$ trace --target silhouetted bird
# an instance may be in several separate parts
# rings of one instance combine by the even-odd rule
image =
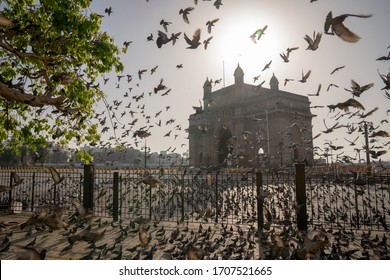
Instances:
[[[156,43],[159,49],[160,47],[161,49],[162,45],[169,43],[172,39],[172,37],[170,38],[168,38],[167,34],[161,31],[158,31],[158,38],[156,39]]]
[[[379,73],[379,69],[378,71],[378,75],[379,74],[382,80],[385,84],[385,87],[382,88],[382,90],[386,90],[390,89],[390,72],[386,75]]]
[[[380,108],[376,107],[375,108],[365,114],[361,114],[358,116],[362,119],[365,119],[366,117],[370,116]]]
[[[144,69],[143,70],[139,70],[138,72],[138,76],[140,80],[142,79],[142,75],[148,70]]]
[[[163,19],[160,21],[160,25],[162,25],[166,33],[167,31],[168,33],[168,27],[167,29],[168,25],[173,24],[170,22],[168,22]]]
[[[34,238],[34,239],[24,246],[26,247],[30,247],[35,245],[37,237]]]
[[[40,252],[36,249],[33,247],[20,247],[16,252],[16,259],[19,260],[44,260],[46,257],[47,250],[46,249],[42,249]]]
[[[270,61],[263,67],[262,71],[264,71],[269,68],[272,62],[272,60]]]
[[[184,37],[186,41],[189,46],[187,49],[195,49],[201,44],[200,41],[201,29],[197,28],[195,32],[192,40],[188,38],[188,37],[184,32]]]
[[[323,122],[326,129],[327,130],[323,131],[322,132],[327,134],[333,132],[333,130],[339,128],[343,126],[344,125],[339,125],[339,124],[337,121],[332,127],[328,128],[325,122],[325,119],[323,119]]]
[[[323,85],[319,84],[317,90],[316,94],[308,94],[308,96],[319,96],[320,91],[322,86]]]
[[[356,82],[353,80],[351,80],[351,85],[352,83],[351,90],[347,89],[345,89],[346,91],[351,92],[353,96],[360,97],[361,94],[365,91],[369,89],[374,86],[374,83],[370,83],[366,85],[362,86],[361,86]]]
[[[211,39],[213,39],[213,36],[212,36],[207,39],[203,41],[204,47],[205,51],[210,43]]]
[[[163,79],[161,79],[159,85],[158,83],[157,87],[154,87],[154,92],[155,94],[159,91],[167,89],[167,88],[163,83]]]
[[[390,51],[387,56],[382,56],[376,59],[376,60],[381,61],[386,61],[390,60]]]
[[[111,15],[113,11],[112,12],[112,7],[111,6],[107,8],[105,8],[105,12],[109,17]]]
[[[333,70],[332,70],[330,74],[332,75],[333,74],[337,71],[342,69],[345,68],[345,64],[344,66],[337,67]]]
[[[338,88],[339,86],[335,84],[331,83],[330,83],[327,88],[327,91],[329,91],[330,87],[334,87]]]
[[[372,134],[368,137],[389,137],[390,135],[387,131],[379,130],[380,131],[376,131],[372,132]]]
[[[149,238],[147,233],[144,228],[144,224],[142,223],[140,223],[139,226],[139,231],[138,229],[140,243],[141,247],[145,247],[149,244],[150,238]]]
[[[61,183],[65,178],[65,176],[60,176],[59,172],[53,167],[49,167],[49,170],[51,174],[53,181],[54,181],[54,185],[57,185]]]
[[[223,0],[216,0],[213,5],[218,9],[219,9],[222,4],[223,6],[222,1]]]
[[[285,78],[284,81],[284,86],[286,86],[288,82],[293,81],[295,80],[293,79]]]
[[[356,140],[351,141],[345,138],[343,139],[346,140],[349,144],[350,146],[354,146],[357,144],[355,144],[358,139],[359,139],[359,136],[358,136],[354,139]]]
[[[6,252],[9,251],[11,243],[8,237],[9,236],[5,236],[5,237],[0,246],[0,253]]]
[[[361,103],[354,99],[348,99],[347,101],[335,104],[336,105],[327,105],[327,107],[331,110],[329,111],[333,111],[337,108],[345,111],[346,112],[350,111],[349,110],[349,107],[352,107],[361,110],[365,110],[364,106]]]
[[[192,7],[187,7],[189,8],[181,9],[180,8],[179,14],[182,14],[183,19],[185,23],[189,24],[188,14],[193,10],[195,9]]]
[[[264,27],[256,30],[253,34],[248,37],[251,38],[252,41],[256,44],[257,42],[261,37],[264,33],[265,31],[268,27],[266,24]]]
[[[308,48],[307,46],[306,50],[310,50],[314,51],[317,50],[320,42],[321,41],[322,33],[320,32],[316,34],[314,30],[313,34],[313,38],[309,37],[311,36],[305,35],[305,37],[304,38],[308,44]]]
[[[349,42],[356,42],[361,38],[355,34],[348,29],[343,23],[346,18],[351,16],[354,17],[367,18],[373,16],[371,15],[363,15],[347,14],[343,14],[333,18],[332,16],[332,12],[329,12],[326,18],[324,26],[325,33],[328,34],[334,35],[335,34],[338,36],[343,40]],[[330,27],[331,28],[331,32],[329,32]]]
[[[373,159],[377,159],[381,156],[387,153],[387,150],[382,150],[376,151],[370,150],[369,152],[371,156]]]
[[[14,171],[12,173],[11,171],[11,176],[13,183],[12,182],[12,187],[19,185],[23,182],[23,178],[22,180],[19,175]]]
[[[311,74],[311,70],[309,70],[305,75],[302,70],[302,76],[301,80],[297,80],[302,83],[306,83],[308,78],[309,78],[310,74]]]
[[[217,19],[210,20],[206,22],[206,26],[207,26],[208,33],[211,33],[212,29],[212,27],[213,27],[215,23],[219,21],[219,18],[215,18]]]
[[[173,33],[171,34],[171,38],[170,38],[172,42],[172,45],[176,45],[175,44],[181,34],[181,32],[177,32],[179,33]]]

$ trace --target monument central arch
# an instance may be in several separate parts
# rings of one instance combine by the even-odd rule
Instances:
[[[228,128],[221,127],[218,129],[217,140],[217,148],[216,146],[218,153],[218,164],[222,165],[226,163],[226,158],[227,160],[228,155],[233,153],[233,148],[229,143],[230,139],[232,138],[232,134]]]

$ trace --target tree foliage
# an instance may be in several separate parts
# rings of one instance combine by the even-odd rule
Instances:
[[[100,31],[101,17],[89,9],[91,0],[0,0],[0,141],[15,150],[22,144],[29,147],[44,146],[47,140],[63,145],[73,142],[78,144],[96,142],[99,137],[96,125],[91,123],[94,113],[93,105],[104,97],[97,81],[100,75],[114,70],[118,72],[124,70],[119,58],[120,50],[114,43],[112,38],[105,33]]]

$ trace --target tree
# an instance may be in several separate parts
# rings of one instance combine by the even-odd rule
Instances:
[[[54,141],[58,144],[63,145],[74,142],[80,145],[84,143],[96,143],[99,138],[96,124],[92,124],[91,120],[94,115],[93,105],[105,96],[97,81],[99,76],[114,69],[118,72],[123,71],[123,65],[119,58],[120,50],[114,43],[112,38],[100,30],[101,16],[90,11],[91,0],[0,0],[0,141],[16,151],[19,146],[25,145],[32,149],[38,146],[44,146],[47,140]]]
[[[0,154],[0,164],[9,165],[15,165],[19,163],[20,161],[20,157],[16,156],[10,149],[4,148],[3,148]]]

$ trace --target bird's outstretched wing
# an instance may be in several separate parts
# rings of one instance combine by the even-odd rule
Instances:
[[[332,29],[336,35],[340,37],[343,41],[354,43],[360,40],[360,37],[348,29],[344,24],[340,23],[340,24],[333,25]]]
[[[249,36],[254,43],[257,43],[257,39],[258,41],[264,33],[265,31],[268,27],[266,24],[264,27],[256,30],[253,34]]]
[[[51,174],[53,180],[56,185],[62,182],[64,178],[65,177],[61,177],[58,171],[53,167],[49,167],[49,170]]]
[[[351,31],[343,24],[344,20],[348,17],[354,17],[367,18],[372,16],[373,15],[348,14],[344,14],[334,17],[332,16],[332,12],[329,12],[325,20],[324,29],[326,34],[335,34],[341,38],[342,40],[353,43],[357,42],[360,38],[360,37]],[[332,32],[328,32],[331,27]]]
[[[201,30],[199,27],[194,33],[192,40],[184,33],[184,36],[185,40],[189,46],[188,48],[193,48],[193,49],[197,48],[200,44],[200,40]]]

